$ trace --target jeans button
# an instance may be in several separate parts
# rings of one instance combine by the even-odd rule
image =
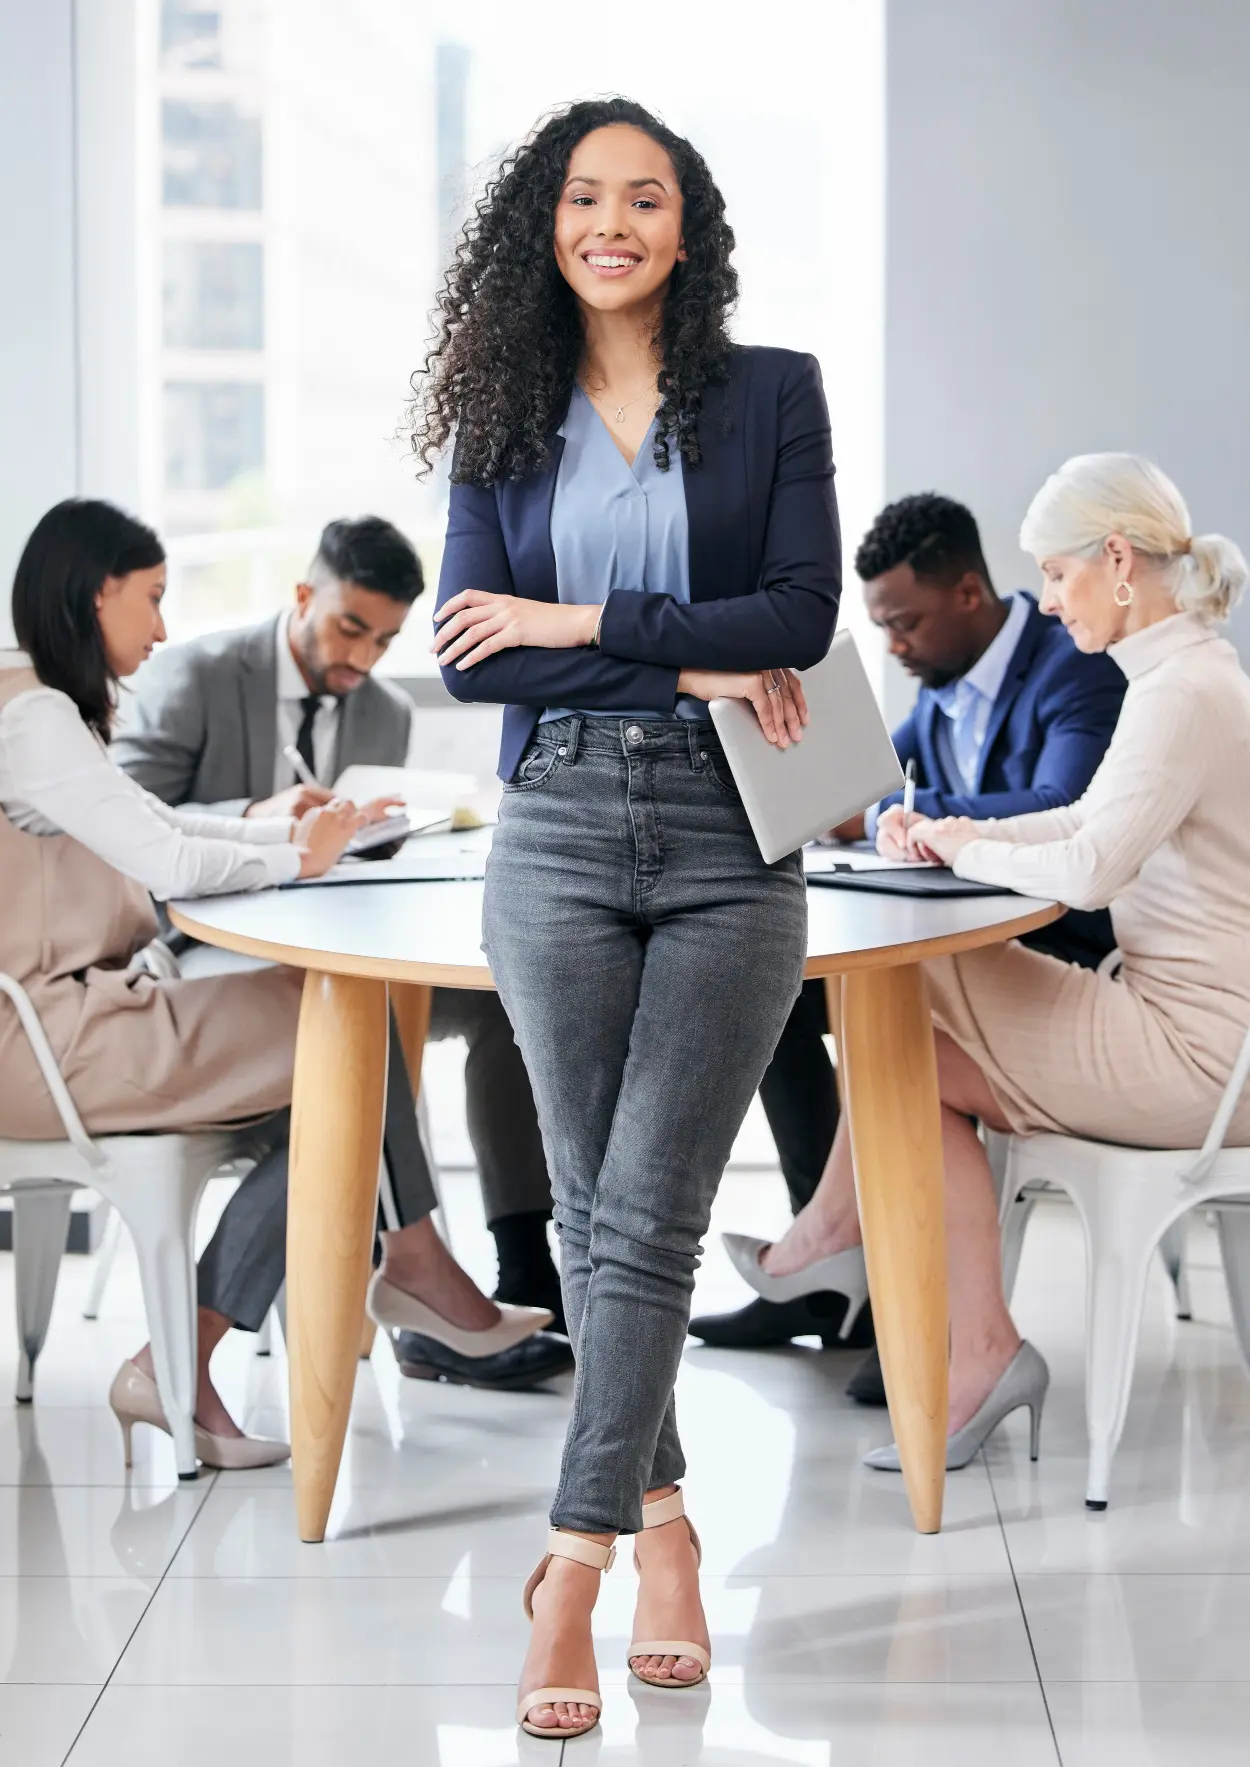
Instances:
[[[637,745],[643,741],[644,733],[640,726],[636,725],[630,725],[626,731],[626,737],[628,742],[633,745]]]
[[[562,758],[566,757],[568,752],[567,745],[560,745],[557,750],[558,756]]]

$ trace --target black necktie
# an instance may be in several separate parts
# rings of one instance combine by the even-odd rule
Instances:
[[[296,750],[314,780],[317,775],[314,751],[314,724],[321,701],[320,695],[307,695],[301,702],[302,710],[302,717],[296,741]]]

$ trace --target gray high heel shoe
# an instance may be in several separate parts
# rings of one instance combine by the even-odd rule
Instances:
[[[959,1470],[968,1464],[992,1432],[1008,1415],[1025,1406],[1030,1411],[1030,1459],[1038,1460],[1042,1411],[1050,1377],[1047,1362],[1028,1341],[1024,1341],[993,1389],[973,1416],[961,1429],[947,1439],[946,1470]],[[877,1470],[902,1471],[897,1447],[892,1444],[864,1455],[864,1464]]]

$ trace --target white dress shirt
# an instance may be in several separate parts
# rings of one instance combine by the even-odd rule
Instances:
[[[276,747],[273,790],[276,795],[299,782],[292,764],[283,752],[286,747],[295,747],[303,714],[303,702],[309,691],[290,646],[289,634],[290,612],[279,618],[276,639]],[[313,732],[314,773],[319,784],[331,788],[335,782],[335,757],[339,734],[342,700],[330,695],[323,695],[315,717]],[[407,768],[417,768],[420,764],[414,717],[410,728],[409,747],[405,762]]]
[[[69,834],[124,875],[141,883],[157,900],[255,889],[290,881],[299,875],[300,855],[291,842],[290,819],[272,818],[246,820],[194,814],[170,808],[140,787],[112,761],[104,744],[85,724],[71,698],[56,690],[39,685],[14,697],[0,711],[0,809],[17,830],[36,835]],[[0,669],[30,668],[29,659],[19,651],[0,652]]]
[[[276,746],[273,791],[276,795],[299,782],[294,767],[283,751],[287,747],[295,748],[303,714],[303,702],[310,692],[290,647],[289,634],[290,616],[288,611],[279,618],[276,639]],[[316,714],[313,729],[314,772],[318,783],[328,786],[333,784],[332,772],[340,717],[340,701],[332,695],[322,695]]]
[[[968,793],[975,792],[980,774],[980,763],[993,707],[1028,619],[1029,604],[1021,594],[1009,598],[1007,618],[981,657],[960,679],[934,690],[934,699],[948,722],[944,733],[949,739],[949,750],[942,758],[957,773]]]

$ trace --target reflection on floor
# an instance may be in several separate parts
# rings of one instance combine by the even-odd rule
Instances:
[[[1039,1468],[1029,1466],[1021,1419],[949,1485],[945,1532],[927,1540],[912,1534],[900,1483],[858,1464],[886,1426],[841,1397],[854,1357],[804,1348],[747,1356],[688,1349],[678,1400],[691,1463],[687,1500],[702,1532],[715,1664],[711,1686],[688,1695],[646,1691],[625,1680],[633,1585],[627,1553],[607,1580],[597,1615],[605,1710],[602,1732],[563,1749],[565,1767],[641,1762],[648,1767],[1002,1767],[1151,1767],[1183,1757],[1187,1767],[1243,1764],[1250,1727],[1250,1385],[1239,1366],[1210,1234],[1192,1235],[1197,1323],[1169,1321],[1160,1282],[1151,1292],[1129,1425],[1106,1516],[1083,1511],[1082,1258],[1073,1215],[1058,1206],[1038,1211],[1018,1288],[1020,1322],[1050,1358],[1054,1379]],[[518,1587],[539,1553],[569,1393],[496,1396],[401,1381],[384,1345],[363,1365],[330,1538],[322,1549],[295,1541],[289,1471],[214,1476],[179,1489],[167,1441],[141,1430],[130,1481],[103,1397],[116,1363],[143,1335],[132,1263],[120,1261],[98,1324],[78,1317],[89,1269],[68,1259],[33,1411],[0,1402],[0,1759],[17,1767],[326,1767],[393,1760],[417,1767],[496,1767],[522,1759],[560,1767],[560,1746],[517,1737],[511,1685],[525,1644]],[[228,1395],[258,1430],[283,1428],[285,1359],[257,1360],[242,1337],[222,1351]],[[780,1225],[782,1190],[775,1173],[731,1174],[717,1221],[766,1234]],[[490,1254],[471,1178],[455,1177],[447,1199],[458,1253],[488,1279]],[[701,1308],[737,1303],[737,1282],[714,1246],[698,1287]],[[0,1392],[12,1392],[14,1349],[7,1323],[0,1333]],[[0,1319],[11,1317],[11,1259],[0,1260]]]

